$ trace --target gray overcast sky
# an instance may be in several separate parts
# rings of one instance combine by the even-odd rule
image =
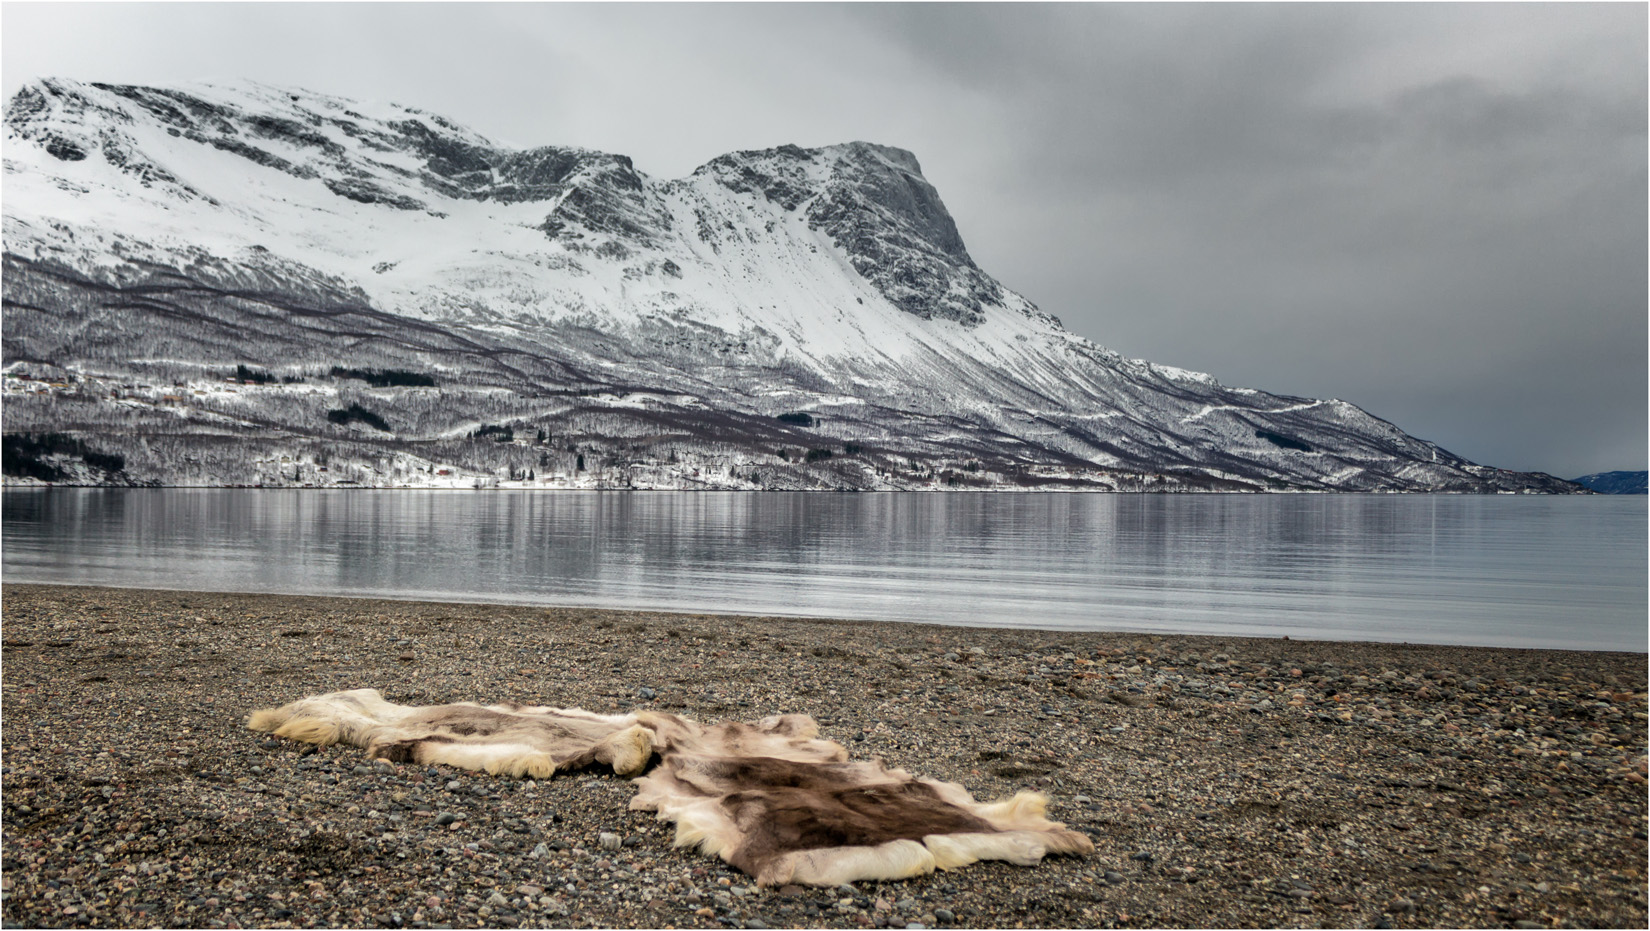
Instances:
[[[0,10],[5,96],[36,75],[139,84],[242,77],[415,106],[451,117],[503,143],[580,145],[631,155],[644,172],[675,178],[726,150],[864,139],[912,149],[953,213],[976,262],[1082,334],[1127,355],[1212,373],[1226,384],[1349,401],[1479,463],[1563,475],[1647,467],[1647,8],[1645,4],[1115,5],[36,4],[7,2]]]

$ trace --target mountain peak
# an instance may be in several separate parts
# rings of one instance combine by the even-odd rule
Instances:
[[[826,147],[818,151],[857,161],[863,165],[870,160],[879,161],[890,168],[917,176],[922,178],[922,169],[915,155],[907,149],[861,141],[847,143]]]
[[[627,156],[562,145],[509,149],[434,113],[246,81],[155,88],[46,79],[29,84],[5,106],[5,310],[8,428],[50,434],[63,423],[94,424],[104,451],[127,457],[129,479],[288,484],[317,475],[281,463],[342,456],[360,483],[435,482],[451,463],[515,475],[550,467],[574,482],[627,482],[641,474],[617,464],[658,453],[675,473],[715,487],[919,487],[955,483],[1140,488],[1423,490],[1552,489],[1552,482],[1474,467],[1351,406],[1224,387],[1209,377],[1119,357],[1073,334],[977,268],[941,198],[910,151],[863,141],[731,152],[671,182],[643,176]]]
[[[740,150],[719,156],[696,169],[694,174],[713,171],[720,167],[743,164],[783,163],[798,164],[839,162],[858,165],[862,170],[873,169],[879,165],[883,168],[922,177],[921,165],[913,153],[901,148],[862,141],[853,141],[812,148],[807,148],[791,143],[764,149]]]

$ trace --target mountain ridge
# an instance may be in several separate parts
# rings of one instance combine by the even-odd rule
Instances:
[[[510,150],[433,113],[256,84],[156,88],[46,80],[30,83],[6,105],[5,359],[8,432],[72,433],[125,458],[118,478],[64,461],[71,480],[214,484],[520,484],[583,487],[825,488],[1054,487],[1145,490],[1576,491],[1568,482],[1471,464],[1343,401],[1296,398],[1222,385],[1211,376],[1124,357],[1080,337],[978,268],[914,153],[866,142],[748,150],[715,157],[682,179],[654,180],[624,156],[556,145]],[[330,372],[373,368],[419,374],[431,384],[372,386]],[[379,417],[387,430],[329,417],[354,405]]]
[[[1618,470],[1586,475],[1570,480],[1598,494],[1627,495],[1650,494],[1650,472],[1643,470]]]

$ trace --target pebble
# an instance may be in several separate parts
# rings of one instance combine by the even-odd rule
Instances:
[[[1641,655],[1127,635],[968,630],[991,649],[944,647],[958,629],[540,608],[5,585],[3,910],[7,925],[374,926],[566,926],[995,926],[1405,924],[1480,926],[1545,918],[1581,926],[1643,926],[1644,787],[1644,673]],[[367,761],[357,748],[304,745],[239,729],[246,712],[325,689],[379,686],[396,702],[530,701],[622,714],[650,687],[658,708],[712,721],[806,712],[854,755],[964,785],[982,799],[1040,787],[1052,797],[1049,815],[1097,839],[1094,858],[1051,857],[1032,870],[980,865],[909,881],[767,891],[717,859],[669,845],[670,826],[624,809],[634,790],[622,780],[587,771],[536,781]],[[111,626],[96,649],[13,645],[51,642]],[[416,679],[396,660],[417,639]],[[1473,898],[1439,893],[1468,876]],[[1150,853],[1119,872],[1101,861]],[[303,639],[274,636],[295,627],[317,632]]]
[[[601,849],[605,850],[614,851],[621,849],[622,841],[618,834],[607,832],[601,832],[598,838],[598,843]]]

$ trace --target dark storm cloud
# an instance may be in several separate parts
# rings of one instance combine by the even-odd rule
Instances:
[[[576,144],[631,154],[643,170],[671,178],[729,149],[864,139],[912,148],[949,206],[977,263],[1082,334],[1126,354],[1209,372],[1228,384],[1348,400],[1478,462],[1571,475],[1646,465],[1646,7],[1641,4],[1285,4],[829,5],[319,4],[45,5],[5,4],[5,91],[36,73],[136,82],[239,76],[409,104],[456,118],[511,145]]]
[[[1001,167],[957,193],[941,184],[978,261],[1080,331],[1128,354],[1212,372],[1228,383],[1347,399],[1474,459],[1510,467],[1579,474],[1609,462],[1645,465],[1646,361],[1644,8],[1180,6],[1165,8],[1062,6],[1028,16],[1014,7],[870,7],[863,15],[961,85],[992,90],[1008,102],[994,134]]]

